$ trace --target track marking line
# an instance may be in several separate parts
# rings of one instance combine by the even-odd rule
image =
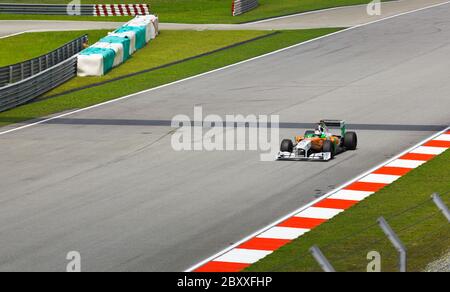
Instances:
[[[221,71],[260,59],[311,43],[343,33],[363,27],[398,17],[445,5],[450,4],[450,1],[445,2],[417,9],[405,12],[369,22],[351,27],[319,37],[303,42],[265,54],[223,67],[206,72],[159,86],[114,99],[99,104],[76,110],[28,124],[2,132],[0,132],[0,135],[4,135],[48,122],[49,121],[97,108],[106,105],[121,101],[141,94],[150,92],[174,85]]]

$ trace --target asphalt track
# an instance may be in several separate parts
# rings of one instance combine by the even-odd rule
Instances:
[[[367,14],[366,5],[347,6],[309,12],[243,24],[190,24],[168,23],[161,23],[159,27],[162,30],[275,30],[298,29],[320,28],[329,27],[349,27],[358,25],[388,17],[409,11],[445,2],[447,0],[398,0],[400,1],[384,2],[382,5],[381,15],[375,15],[371,16]],[[8,35],[29,31],[81,30],[98,29],[114,29],[123,24],[119,22],[83,21],[55,21],[21,20],[8,20],[4,21],[0,20],[0,37],[4,37]]]
[[[450,6],[448,4],[350,30],[242,64],[58,119],[0,136],[1,185],[0,204],[0,271],[64,271],[67,263],[66,254],[73,250],[81,252],[83,271],[179,271],[187,268],[255,231],[431,135],[439,126],[450,124],[450,84],[448,80],[450,64]],[[194,104],[203,106],[205,114],[279,114],[283,125],[312,123],[322,118],[342,118],[359,128],[360,143],[358,151],[345,153],[328,163],[283,162],[261,162],[257,151],[236,152],[173,151],[170,142],[173,129],[166,125],[177,114],[192,115]],[[304,130],[286,126],[281,129],[281,137],[291,137]]]

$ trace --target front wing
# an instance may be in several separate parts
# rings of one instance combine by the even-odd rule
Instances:
[[[277,158],[277,160],[281,160],[302,161],[327,161],[331,160],[331,152],[312,153],[312,154],[306,157],[297,155],[295,152],[279,152]]]

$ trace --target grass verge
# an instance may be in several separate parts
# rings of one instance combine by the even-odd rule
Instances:
[[[212,54],[146,73],[141,74],[93,88],[87,89],[64,95],[27,104],[0,114],[0,127],[10,124],[38,118],[60,112],[86,107],[126,95],[172,82],[235,63],[308,40],[337,31],[340,28],[327,28],[325,29],[317,29],[285,31],[251,42],[225,50],[219,51]],[[169,56],[178,52],[177,58],[181,58],[181,51],[186,56],[191,53],[192,46],[198,46],[201,39],[208,44],[207,49],[213,49],[208,42],[210,38],[204,38],[202,34],[218,34],[222,32],[212,31],[195,32],[199,37],[185,39],[190,44],[185,44],[186,47],[178,48],[171,43],[158,49],[159,54],[141,63],[151,67],[147,62],[158,62],[158,55],[161,62],[166,61]],[[139,52],[133,56],[139,64]],[[176,50],[169,54],[164,48]],[[164,35],[169,32],[162,32],[161,39]],[[156,46],[156,42],[148,46]],[[186,33],[181,31],[180,35]],[[171,37],[176,38],[176,34]]]
[[[134,0],[111,0],[107,3],[150,3],[152,11],[158,14],[161,22],[188,23],[237,23],[246,22],[284,15],[335,7],[370,3],[371,0],[269,0],[260,0],[260,5],[257,9],[236,17],[231,16],[231,0],[154,0],[150,1]],[[123,17],[85,17],[57,16],[21,15],[0,15],[0,19],[27,19],[84,20],[123,21],[127,19]],[[64,0],[18,0],[17,3],[47,3],[52,4],[69,2]],[[87,0],[82,2],[95,4],[100,3],[106,3],[102,0]],[[10,0],[0,0],[0,2],[7,2]]]
[[[69,90],[115,79],[119,77],[166,64],[222,48],[226,46],[269,34],[271,32],[263,31],[162,31],[159,36],[145,47],[137,52],[126,62],[113,70],[106,75],[101,77],[77,77],[46,94],[46,96],[56,95]]]
[[[450,205],[450,150],[412,171],[397,181],[348,210],[280,249],[246,269],[246,271],[322,271],[308,251],[311,246],[317,244],[337,271],[366,271],[369,262],[366,258],[369,251],[378,251],[382,257],[382,271],[398,271],[398,254],[376,223],[377,218],[384,216],[408,249],[408,271],[423,271],[429,263],[439,258],[447,251],[450,244],[450,225],[431,200],[430,196],[434,192],[438,192],[449,207]]]
[[[37,33],[29,33],[6,38],[0,39],[0,67],[17,63],[31,59],[40,56],[49,52],[85,34],[87,32],[73,31],[68,32]],[[89,31],[89,36],[92,40],[96,40],[107,33],[107,31]]]

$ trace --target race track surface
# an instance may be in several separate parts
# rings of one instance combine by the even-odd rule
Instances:
[[[448,80],[450,64],[450,5],[444,5],[351,30],[233,67],[15,132],[0,135],[1,186],[0,203],[0,271],[65,271],[67,252],[74,250],[81,252],[83,271],[181,271],[244,237],[420,141],[442,126],[450,124],[450,84]],[[205,114],[279,114],[282,123],[312,123],[324,118],[340,118],[357,125],[360,141],[359,150],[342,154],[329,163],[285,162],[261,162],[257,151],[235,152],[174,152],[170,144],[172,129],[166,125],[177,113],[192,116],[194,104],[203,106]],[[281,137],[291,137],[305,130],[286,127],[281,130]]]

